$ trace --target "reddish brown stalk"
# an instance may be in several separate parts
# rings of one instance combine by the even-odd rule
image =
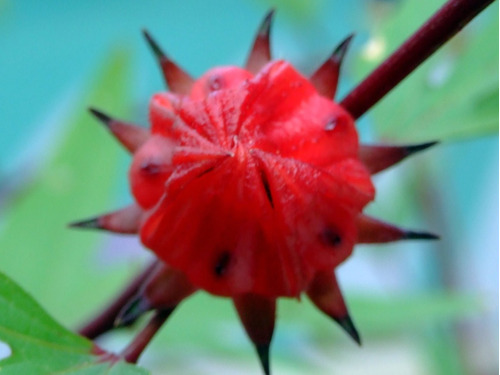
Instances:
[[[459,31],[490,3],[494,0],[450,0],[440,9],[418,30],[408,39],[388,58],[345,97],[340,104],[355,118],[359,118],[433,53]]]
[[[139,274],[115,299],[112,303],[90,321],[78,330],[79,334],[88,338],[93,339],[106,332],[114,328],[114,321],[125,304],[136,294],[140,287],[144,282],[153,270],[157,262],[154,262],[146,267],[144,271]]]
[[[136,363],[138,359],[146,347],[150,342],[154,336],[162,326],[173,310],[172,308],[168,310],[162,310],[156,311],[151,319],[148,323],[144,328],[124,350],[121,355],[127,362],[132,363]]]

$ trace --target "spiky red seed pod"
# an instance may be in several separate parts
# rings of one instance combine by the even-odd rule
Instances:
[[[135,153],[130,175],[133,195],[146,212],[146,219],[140,231],[142,242],[168,264],[183,271],[196,286],[218,295],[231,296],[248,292],[270,297],[300,296],[318,270],[333,269],[350,254],[357,238],[356,217],[375,194],[369,173],[358,158],[358,140],[353,120],[346,111],[330,100],[319,95],[312,84],[284,60],[268,63],[255,77],[237,68],[230,67],[211,72],[195,84],[190,94],[162,107],[151,106],[153,129],[151,138]],[[157,112],[172,111],[167,120]],[[216,88],[212,90],[210,82],[217,82]]]
[[[435,239],[433,234],[405,230],[362,214],[363,209],[376,195],[370,176],[389,167],[410,155],[431,146],[434,142],[411,146],[359,145],[354,119],[343,107],[330,99],[335,96],[340,68],[352,35],[345,39],[308,80],[286,61],[271,61],[269,36],[273,12],[269,12],[261,25],[244,69],[232,66],[213,68],[196,80],[168,58],[148,33],[144,33],[158,60],[170,91],[154,95],[150,104],[150,130],[116,120],[95,109],[90,109],[133,155],[129,176],[132,192],[136,203],[122,210],[73,224],[78,227],[103,229],[121,233],[139,233],[144,245],[153,251],[165,264],[158,263],[136,294],[118,315],[118,324],[127,324],[147,310],[156,309],[162,322],[183,299],[198,289],[222,296],[231,297],[250,338],[254,342],[265,372],[269,373],[269,348],[274,328],[276,298],[298,297],[305,292],[317,307],[335,320],[359,343],[360,339],[349,315],[333,270],[350,255],[356,243],[377,243],[408,239]]]

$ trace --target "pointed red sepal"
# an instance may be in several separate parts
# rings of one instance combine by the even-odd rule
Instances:
[[[183,300],[196,291],[196,288],[191,284],[183,273],[168,266],[161,262],[158,262],[135,296],[125,305],[118,315],[115,321],[115,326],[127,326],[134,323],[138,318],[146,312],[151,310],[166,311],[173,311]]]
[[[371,174],[375,174],[392,166],[407,157],[416,153],[424,150],[438,143],[437,141],[413,145],[399,146],[377,145],[361,145],[359,149],[359,157]]]
[[[273,298],[267,298],[252,294],[246,294],[232,298],[241,321],[247,333],[255,347],[261,364],[265,374],[270,375],[270,365],[269,354],[270,346],[274,330],[276,315],[276,300]]]
[[[106,114],[94,108],[89,108],[90,112],[105,125],[108,129],[126,149],[132,153],[136,151],[150,136],[150,132],[146,129],[139,126],[120,121],[112,118]]]
[[[334,98],[337,88],[340,69],[349,46],[355,34],[351,34],[339,44],[330,56],[312,75],[310,80],[318,92],[322,95],[329,98]]]
[[[357,219],[358,237],[357,243],[384,243],[402,240],[418,239],[431,240],[440,239],[437,235],[427,232],[403,229],[377,219],[364,215],[358,215]]]
[[[143,30],[143,34],[156,57],[159,63],[163,73],[165,81],[168,87],[172,92],[185,95],[189,94],[194,83],[194,79],[186,72],[181,68],[162,51],[158,44],[152,37],[147,30]]]
[[[335,275],[333,271],[322,271],[318,272],[306,291],[307,295],[316,306],[325,314],[335,320],[358,345],[361,345],[361,340],[357,330],[354,325],[350,317]]]
[[[267,14],[261,24],[259,28],[245,65],[245,69],[255,74],[260,71],[261,68],[271,60],[270,39],[270,34],[271,26],[275,10],[271,9]]]
[[[138,234],[142,216],[144,212],[138,205],[132,204],[122,209],[97,217],[76,222],[68,224],[70,227],[79,228],[104,230],[117,233],[128,234]]]
[[[143,352],[171,314],[173,310],[159,310],[154,313],[152,317],[145,327],[136,335],[131,343],[120,353],[120,357],[124,359],[127,363],[136,363]]]

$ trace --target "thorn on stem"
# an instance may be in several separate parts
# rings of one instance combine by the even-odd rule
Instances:
[[[245,65],[246,70],[250,71],[252,73],[256,73],[266,64],[271,60],[270,37],[271,27],[275,11],[274,9],[271,9],[266,15],[260,26],[256,35]]]

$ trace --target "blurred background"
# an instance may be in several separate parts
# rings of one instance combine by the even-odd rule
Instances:
[[[289,60],[305,73],[311,73],[351,31],[357,33],[343,68],[338,100],[437,9],[438,1],[324,0],[159,1],[67,1],[0,0],[0,269],[27,290],[57,320],[73,330],[99,309],[149,259],[136,238],[67,229],[66,223],[119,208],[131,202],[127,178],[129,157],[86,111],[90,104],[116,117],[147,125],[147,104],[152,94],[165,89],[157,66],[139,31],[147,27],[173,59],[196,77],[214,65],[242,65],[261,19],[272,5],[277,11],[272,34],[273,56]],[[364,344],[359,349],[337,326],[313,308],[308,301],[281,301],[272,352],[274,374],[498,374],[498,191],[498,3],[493,5],[357,123],[364,142],[393,142],[404,144],[441,140],[441,144],[375,177],[378,198],[367,210],[372,214],[405,227],[432,231],[442,236],[438,243],[408,242],[383,246],[359,246],[352,257],[339,268],[338,276]],[[200,293],[186,301],[174,314],[139,362],[155,374],[256,374],[261,369],[229,301]],[[139,327],[107,334],[100,343],[107,348],[119,351]]]

